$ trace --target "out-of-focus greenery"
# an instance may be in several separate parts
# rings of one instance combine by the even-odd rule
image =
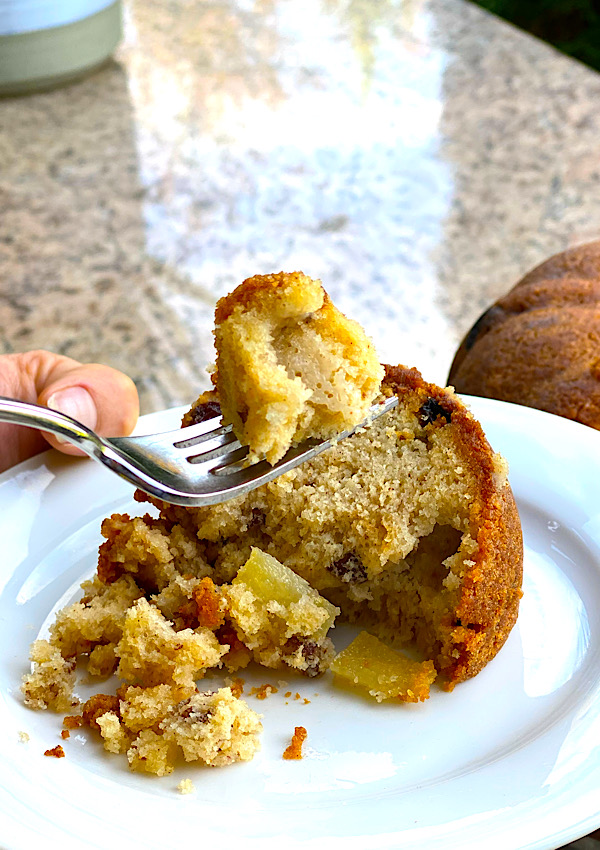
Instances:
[[[474,0],[477,4],[553,45],[561,51],[574,57],[600,71],[600,0]]]

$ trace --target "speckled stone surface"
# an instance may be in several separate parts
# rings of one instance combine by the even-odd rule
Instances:
[[[600,237],[600,76],[461,0],[189,0],[139,0],[126,6],[126,37],[114,61],[84,82],[49,93],[0,102],[0,351],[8,352],[46,347],[82,360],[100,360],[128,372],[139,386],[143,413],[192,400],[208,383],[204,368],[212,358],[212,313],[215,300],[251,274],[298,269],[321,279],[338,306],[367,327],[384,361],[418,366],[427,378],[444,383],[455,346],[481,311],[535,264],[572,244]]]
[[[335,0],[168,3],[148,0],[127,6],[126,37],[114,61],[89,79],[63,90],[0,103],[0,348],[6,352],[46,346],[80,359],[105,361],[130,373],[139,386],[144,412],[191,400],[206,384],[205,365],[212,359],[211,324],[214,301],[250,274],[297,269],[322,279],[337,305],[366,326],[385,361],[417,365],[429,379],[444,382],[456,343],[482,310],[531,266],[566,246],[600,235],[600,167],[598,159],[600,76],[461,0]]]

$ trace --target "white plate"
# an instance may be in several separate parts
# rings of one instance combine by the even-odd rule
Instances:
[[[153,848],[327,848],[331,850],[438,848],[555,848],[600,826],[600,433],[537,411],[482,399],[467,399],[495,447],[506,455],[526,537],[525,593],[518,623],[501,653],[480,675],[449,693],[435,690],[428,702],[416,706],[376,705],[334,690],[327,676],[314,682],[262,671],[249,684],[285,679],[308,701],[283,698],[283,690],[263,702],[249,701],[264,714],[263,748],[253,762],[215,770],[190,766],[162,779],[129,773],[124,758],[108,755],[82,731],[63,742],[66,759],[44,758],[43,751],[60,742],[61,716],[23,707],[18,690],[30,642],[41,633],[57,609],[77,596],[79,582],[94,572],[101,518],[116,510],[137,510],[129,486],[90,461],[66,460],[48,452],[0,477],[0,518],[2,546],[0,565],[0,666],[2,746],[0,750],[0,841],[7,850],[26,848]],[[305,758],[297,763],[280,757],[296,724],[309,730]],[[179,413],[172,411],[144,418],[147,431],[171,427]],[[190,776],[196,792],[185,797],[175,792],[178,781]],[[338,628],[334,634],[338,648],[347,642],[351,631]],[[28,732],[29,741],[21,744],[18,732]]]

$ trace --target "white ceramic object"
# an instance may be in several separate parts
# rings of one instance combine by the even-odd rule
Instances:
[[[442,850],[555,848],[600,826],[600,433],[534,410],[487,400],[467,399],[495,447],[506,455],[525,533],[525,593],[518,623],[499,655],[475,678],[446,693],[435,689],[429,701],[418,705],[379,705],[335,690],[328,675],[311,681],[262,670],[245,676],[249,685],[285,678],[302,699],[284,699],[284,688],[263,702],[248,700],[264,717],[263,748],[253,762],[216,770],[188,766],[161,780],[129,773],[123,757],[110,756],[82,730],[60,742],[61,717],[47,712],[31,712],[22,705],[19,690],[29,643],[45,630],[57,609],[78,596],[78,583],[94,572],[101,519],[115,510],[137,510],[127,485],[90,461],[67,460],[48,452],[0,477],[0,519],[2,547],[0,566],[0,721],[4,738],[0,753],[0,841],[4,850],[22,850],[43,844],[44,849],[205,847],[274,850],[364,850],[388,848]],[[308,729],[305,759],[297,763],[280,758],[296,724]],[[172,427],[180,412],[172,411],[144,418],[145,431]],[[186,797],[175,792],[178,781],[189,776],[197,789]],[[354,631],[342,627],[332,633],[338,649],[347,643]],[[66,758],[45,758],[42,752],[62,742]],[[30,735],[27,743],[20,742],[19,731]]]
[[[79,79],[104,63],[116,48],[122,33],[122,0],[0,0],[0,95],[18,95],[55,87]]]
[[[47,0],[0,0],[0,35],[9,35],[68,25],[92,16],[114,4],[114,0]]]

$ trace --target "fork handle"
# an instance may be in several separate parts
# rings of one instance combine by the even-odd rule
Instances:
[[[95,433],[78,421],[55,410],[38,405],[24,402],[14,399],[0,396],[0,422],[7,422],[48,432],[78,447],[91,457],[97,457],[102,453],[103,445]]]

